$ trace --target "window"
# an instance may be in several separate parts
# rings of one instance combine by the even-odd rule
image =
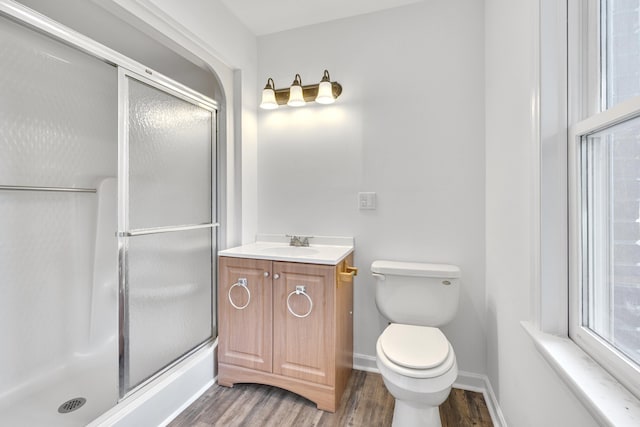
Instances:
[[[572,338],[640,398],[640,0],[602,0],[583,2],[584,30],[581,37],[583,61],[568,77],[581,80],[579,96],[571,97],[592,104],[574,106],[576,111],[587,112],[573,125],[569,141],[571,303],[570,316],[570,334]]]
[[[600,6],[601,38],[601,59],[602,78],[601,91],[604,110],[614,106],[619,103],[640,95],[640,0],[603,0]]]

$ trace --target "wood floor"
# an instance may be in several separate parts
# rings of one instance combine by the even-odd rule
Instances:
[[[380,427],[391,426],[393,414],[394,400],[385,387],[380,374],[354,370],[337,412],[331,413],[318,410],[313,403],[292,393],[275,387],[253,384],[238,384],[231,388],[214,385],[174,420],[170,423],[168,427],[186,427],[231,426],[253,427],[326,426]],[[454,389],[449,398],[440,408],[443,427],[467,427],[472,426],[493,427],[490,416],[482,394]]]

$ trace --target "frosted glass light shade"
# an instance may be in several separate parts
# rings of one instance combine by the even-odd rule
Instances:
[[[322,104],[331,104],[335,102],[335,99],[332,92],[332,84],[328,81],[322,81],[319,85],[318,93],[315,102]]]
[[[265,88],[262,93],[262,98],[260,108],[269,110],[278,108],[278,106],[275,95],[275,91],[269,88]]]
[[[303,94],[302,87],[299,85],[292,85],[290,88],[290,95],[288,100],[287,105],[295,107],[304,106],[306,103],[304,99]]]

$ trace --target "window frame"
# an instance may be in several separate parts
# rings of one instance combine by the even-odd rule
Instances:
[[[584,269],[582,242],[585,231],[582,224],[583,204],[581,189],[580,146],[582,138],[633,118],[640,117],[640,97],[633,98],[606,109],[606,89],[603,88],[606,77],[602,71],[600,53],[602,46],[600,31],[603,20],[600,13],[600,0],[569,0],[569,21],[568,52],[578,52],[574,55],[569,55],[568,68],[569,103],[568,168],[569,278],[569,337],[639,399],[640,397],[640,367],[625,356],[613,346],[583,325],[583,267]]]

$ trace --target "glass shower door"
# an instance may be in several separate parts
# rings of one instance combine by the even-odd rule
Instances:
[[[203,101],[169,89],[120,68],[121,121],[120,126],[120,199],[122,203],[119,214],[120,257],[121,391],[122,396],[211,337],[213,296],[212,287],[215,234],[214,214],[215,210],[214,184],[215,108]]]

